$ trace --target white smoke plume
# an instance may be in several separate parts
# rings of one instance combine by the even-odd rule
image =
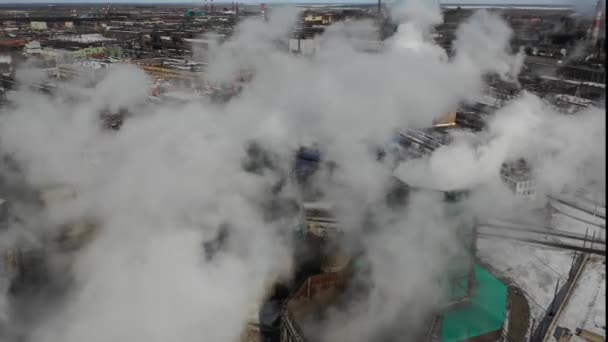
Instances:
[[[554,108],[532,94],[526,94],[497,111],[488,124],[488,131],[484,135],[485,142],[480,144],[477,137],[461,137],[452,144],[439,148],[428,159],[416,160],[400,165],[399,170],[411,178],[422,178],[427,181],[440,179],[444,187],[467,188],[479,186],[496,180],[503,162],[524,158],[531,166],[539,189],[546,194],[557,194],[565,190],[593,184],[605,188],[605,129],[605,117],[601,109],[592,107],[574,116],[566,116],[560,113]]]
[[[438,7],[412,0],[406,2],[398,32],[377,55],[360,52],[356,41],[371,36],[375,29],[368,23],[330,29],[321,39],[321,50],[312,58],[289,55],[281,46],[295,18],[295,9],[272,12],[268,22],[246,21],[239,26],[233,38],[210,53],[207,77],[214,82],[231,82],[243,71],[252,71],[255,77],[240,95],[222,106],[194,102],[178,107],[144,105],[150,80],[135,67],[114,67],[92,88],[81,90],[82,100],[74,101],[37,95],[23,90],[13,99],[15,106],[0,117],[0,148],[18,161],[30,185],[39,188],[62,184],[76,188],[77,198],[47,209],[31,220],[45,229],[78,218],[94,219],[100,226],[99,235],[72,265],[73,287],[61,305],[51,314],[23,330],[33,342],[130,341],[234,341],[239,337],[253,305],[266,294],[269,280],[291,276],[290,244],[284,237],[293,228],[265,218],[262,210],[279,173],[250,174],[242,169],[246,143],[254,139],[279,156],[280,169],[289,170],[288,157],[299,144],[317,141],[327,159],[339,164],[336,174],[321,184],[336,207],[344,229],[363,238],[373,270],[372,293],[345,314],[335,313],[332,320],[345,323],[321,334],[329,341],[354,341],[343,337],[374,338],[387,321],[402,316],[412,323],[407,327],[419,328],[416,314],[432,310],[441,297],[441,285],[433,282],[446,265],[444,251],[460,248],[451,243],[453,232],[439,214],[443,208],[439,199],[427,194],[416,196],[409,211],[393,213],[381,204],[392,176],[389,166],[376,162],[375,148],[388,141],[396,128],[427,126],[433,119],[482,94],[484,73],[515,77],[522,60],[507,50],[511,32],[503,22],[487,13],[474,14],[459,30],[455,57],[449,58],[429,35],[432,26],[442,21]],[[431,171],[424,174],[469,186],[494,175],[503,160],[522,152],[529,145],[555,147],[534,141],[538,126],[536,109],[543,106],[528,97],[503,110],[492,126],[489,142],[481,148],[466,139],[431,156]],[[210,261],[205,261],[202,242],[215,238],[222,223],[232,226],[226,249]],[[99,112],[127,108],[132,113],[118,132],[101,130]],[[565,162],[572,150],[560,150],[549,160],[534,160],[540,169]],[[364,234],[364,214],[372,210],[381,229],[373,235]],[[555,188],[579,170],[562,169],[546,182]],[[557,121],[546,133],[556,135],[566,131]],[[581,123],[581,129],[594,129],[594,125]],[[280,195],[294,196],[287,187]],[[570,143],[581,143],[574,136]],[[597,137],[606,131],[594,131]]]

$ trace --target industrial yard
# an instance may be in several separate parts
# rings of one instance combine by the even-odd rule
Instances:
[[[279,4],[206,1],[195,3],[0,3],[0,342],[210,341],[215,342],[580,342],[606,341],[606,253],[605,4],[599,1],[591,7],[446,4],[424,0],[363,4]]]

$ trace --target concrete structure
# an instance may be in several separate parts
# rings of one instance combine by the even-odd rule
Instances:
[[[511,190],[519,197],[528,200],[533,201],[537,199],[537,196],[535,184],[531,171],[526,162],[522,160],[515,161],[517,162],[503,164],[501,168],[500,175],[502,179]]]

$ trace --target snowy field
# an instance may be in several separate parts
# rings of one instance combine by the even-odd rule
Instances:
[[[499,278],[510,282],[523,290],[528,300],[531,312],[531,317],[537,321],[542,319],[554,296],[557,281],[561,284],[566,282],[573,259],[573,252],[565,250],[513,241],[493,238],[485,238],[477,240],[478,256],[481,261],[489,265]]]
[[[556,322],[556,326],[567,328],[574,333],[577,328],[582,328],[605,337],[606,333],[605,327],[606,325],[606,280],[605,258],[601,257],[597,257],[589,259],[585,266]],[[580,337],[573,336],[572,342],[582,342],[587,341]]]
[[[477,246],[479,259],[490,266],[497,276],[521,288],[526,296],[530,307],[530,318],[537,322],[542,319],[553,298],[558,280],[560,289],[565,282],[573,260],[574,252],[567,250],[498,238],[478,238]],[[560,318],[556,325],[569,328],[573,332],[579,327],[605,336],[605,286],[605,272],[604,257],[594,256],[592,260],[586,265]],[[552,205],[556,210],[551,216],[551,227],[557,230],[580,234],[595,235],[596,239],[606,240],[605,220],[555,201]],[[571,341],[584,340],[576,336]],[[551,240],[560,240],[560,238],[551,236]]]
[[[556,229],[584,235],[586,232],[591,236],[593,236],[594,232],[596,237],[605,241],[606,239],[605,219],[601,218],[573,208],[564,204],[555,201],[550,204],[558,212],[554,212],[552,216],[551,226]]]

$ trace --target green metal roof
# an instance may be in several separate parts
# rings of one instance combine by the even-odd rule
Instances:
[[[480,266],[475,265],[475,287],[470,301],[445,313],[443,318],[441,336],[443,342],[456,342],[461,341],[495,331],[501,329],[506,318],[507,294],[507,287],[501,282]]]

